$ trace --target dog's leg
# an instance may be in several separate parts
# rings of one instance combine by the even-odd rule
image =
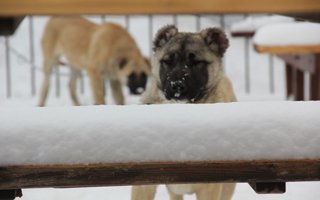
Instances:
[[[88,68],[88,72],[91,84],[91,88],[92,90],[95,103],[95,104],[99,105],[101,104],[105,104],[104,93],[104,82],[103,75],[102,71],[95,69],[91,69],[93,68],[89,69]]]
[[[231,200],[234,192],[235,190],[236,184],[234,183],[224,183],[226,184],[222,184],[221,200]]]
[[[155,196],[157,185],[145,185],[141,186],[133,186],[132,189],[131,196],[131,200],[153,200]]]
[[[196,194],[197,200],[221,200],[222,185],[220,184],[206,184],[201,190],[197,191]]]
[[[122,86],[120,82],[121,81],[115,80],[111,80],[110,83],[111,88],[113,97],[117,105],[124,105],[124,96],[122,90]]]
[[[75,106],[79,106],[80,105],[76,92],[77,80],[80,75],[81,71],[76,69],[71,66],[71,71],[69,83],[69,90],[72,101]]]
[[[52,62],[47,59],[44,60],[43,69],[43,80],[40,93],[40,99],[38,105],[38,106],[42,106],[41,107],[45,105],[46,99],[48,95],[49,87],[50,83],[50,79],[52,71],[53,66],[54,68],[53,62]]]

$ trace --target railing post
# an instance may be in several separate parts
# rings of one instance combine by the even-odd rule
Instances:
[[[31,94],[33,97],[36,93],[36,84],[35,62],[34,44],[34,34],[33,17],[31,16],[29,16],[29,37],[30,55],[31,73]]]
[[[10,98],[12,96],[12,92],[11,77],[11,70],[10,53],[10,49],[9,38],[7,35],[5,38],[5,53],[6,69],[6,82],[7,98]]]

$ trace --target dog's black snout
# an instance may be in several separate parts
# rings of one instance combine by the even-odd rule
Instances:
[[[184,81],[173,81],[175,82],[171,82],[171,90],[175,93],[180,93],[180,94],[186,91],[187,89],[186,85]]]

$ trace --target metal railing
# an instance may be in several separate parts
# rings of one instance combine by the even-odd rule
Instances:
[[[13,56],[27,63],[30,67],[30,95],[32,96],[37,95],[37,77],[40,76],[41,70],[41,66],[35,61],[42,55],[38,55],[35,50],[36,46],[35,29],[35,21],[37,17],[30,16],[23,19],[28,22],[28,31],[29,49],[28,54],[23,53],[16,47],[10,44],[10,38],[5,36],[3,44],[5,51],[5,62],[6,79],[4,84],[6,85],[6,97],[8,98],[12,97],[12,90],[14,89],[12,83],[12,76],[16,75],[11,71],[12,66],[11,60]],[[244,57],[244,83],[245,93],[250,94],[251,92],[251,87],[252,83],[250,79],[250,60],[254,55],[249,54],[252,47],[250,38],[239,38],[244,41],[243,53],[239,51]],[[145,16],[139,16],[147,20],[148,42],[149,45],[147,54],[152,55],[152,40],[157,28],[154,23],[156,16],[152,15]],[[61,95],[61,90],[66,88],[61,87],[61,77],[69,75],[67,73],[63,72],[56,67],[54,72],[55,90],[55,96],[58,97]],[[270,94],[275,92],[274,63],[274,57],[269,55],[269,88]],[[228,31],[228,27],[230,26],[230,20],[226,20],[230,15],[213,15],[214,21],[213,25],[217,26],[217,25]],[[194,25],[194,30],[198,31],[208,26],[203,24],[204,19],[206,19],[211,16],[196,15],[192,16],[195,22]],[[137,16],[122,16],[124,25],[130,33],[134,28],[131,23],[132,19]],[[85,93],[85,75],[84,72],[81,76],[79,83],[79,89],[81,93]],[[172,18],[171,24],[172,23],[179,27],[181,22],[180,15],[167,16]],[[109,20],[108,16],[100,16],[100,20],[94,19],[102,23],[110,21]],[[232,70],[225,66],[225,61],[224,64],[224,71]],[[223,59],[233,59],[227,56]],[[242,15],[243,19],[246,15]],[[241,19],[240,15],[239,19]]]

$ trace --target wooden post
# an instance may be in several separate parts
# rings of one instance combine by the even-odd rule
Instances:
[[[286,183],[284,182],[250,182],[249,184],[256,193],[261,194],[271,194],[269,193],[277,194],[281,194],[286,192]]]
[[[286,73],[286,94],[288,100],[293,94],[293,69],[287,62],[285,67]]]
[[[294,74],[293,85],[295,101],[303,101],[304,99],[304,75],[303,71],[300,70],[295,68],[294,70]]]

